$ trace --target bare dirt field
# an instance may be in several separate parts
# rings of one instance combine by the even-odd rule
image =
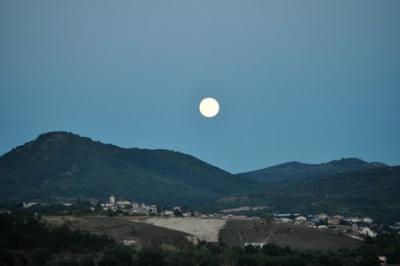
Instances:
[[[203,240],[209,242],[217,242],[220,230],[225,226],[226,220],[222,219],[196,218],[197,217],[185,218],[181,218],[177,217],[171,218],[155,217],[144,220],[143,222],[154,225],[175,230],[181,231],[192,235],[198,239]]]
[[[220,232],[220,240],[230,246],[242,246],[246,243],[262,243],[260,242],[272,243],[283,247],[287,246],[293,249],[302,250],[336,250],[341,248],[346,249],[350,249],[358,247],[361,242],[351,238],[341,233],[328,230],[324,230],[297,225],[274,223],[268,223],[260,221],[230,220]]]
[[[121,243],[125,240],[135,241],[137,243],[142,245],[179,247],[189,245],[189,241],[190,235],[186,233],[161,227],[155,226],[151,224],[141,222],[142,217],[119,217],[93,216],[82,216],[78,217],[68,216],[46,216],[44,218],[47,223],[57,225],[67,224],[72,229],[78,229],[88,231],[97,234],[106,234],[113,238],[117,242]]]
[[[191,241],[198,239],[210,242],[216,242],[220,240],[230,246],[243,246],[247,243],[272,243],[283,247],[287,246],[293,249],[302,250],[336,250],[341,248],[346,249],[357,248],[361,242],[351,238],[341,233],[328,230],[324,230],[297,225],[274,223],[269,223],[259,220],[229,220],[219,219],[197,218],[134,217],[130,216],[113,217],[97,216],[82,216],[78,217],[68,216],[47,216],[43,218],[50,224],[56,225],[67,224],[70,228],[85,230],[98,234],[106,234],[110,236],[118,242],[132,241],[141,245],[148,245],[164,247],[180,247],[189,245]]]

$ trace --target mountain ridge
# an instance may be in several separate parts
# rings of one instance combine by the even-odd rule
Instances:
[[[16,147],[0,157],[0,201],[59,198],[79,198],[106,199],[111,193],[123,198],[152,203],[162,206],[180,205],[211,211],[240,206],[269,206],[268,210],[277,212],[298,211],[309,213],[334,211],[352,213],[371,214],[387,219],[398,216],[400,212],[400,167],[393,167],[378,163],[369,163],[356,158],[337,160],[322,164],[304,164],[297,162],[290,162],[265,169],[276,171],[271,178],[261,180],[241,174],[232,174],[197,158],[180,152],[161,149],[122,148],[112,144],[106,144],[68,132],[58,131],[40,134],[36,139]]]
[[[124,196],[148,201],[176,203],[186,198],[190,202],[201,202],[203,197],[206,200],[212,200],[226,194],[232,193],[247,184],[247,179],[233,175],[217,167],[211,165],[190,155],[174,151],[159,149],[122,148],[111,144],[106,144],[68,132],[56,131],[41,134],[34,140],[17,147],[0,157],[0,182],[4,184],[0,192],[0,197],[8,197],[7,191],[11,188],[20,196],[40,197],[41,192],[50,195],[76,196],[82,194],[92,197],[104,198],[108,193],[115,193]],[[30,190],[26,189],[21,182],[30,185]],[[161,201],[160,197],[167,199]],[[37,193],[31,193],[36,189]],[[112,179],[116,180],[113,184]]]
[[[351,157],[349,158],[343,158],[338,160],[334,160],[324,163],[315,164],[303,163],[297,161],[293,161],[272,166],[253,171],[240,173],[238,175],[257,181],[273,181],[297,179],[310,178],[318,176],[322,176],[334,173],[337,174],[341,173],[357,171],[365,169],[388,167],[388,165],[378,162],[367,162],[358,158]]]

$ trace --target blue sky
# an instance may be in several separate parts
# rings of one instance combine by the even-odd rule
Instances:
[[[371,161],[380,161],[390,164],[400,164],[400,0],[373,1],[368,0],[310,1],[244,1],[192,0],[173,1],[41,1],[14,1],[2,0],[0,6],[0,155],[46,131],[63,130],[126,147],[163,148],[185,152],[232,172],[251,170],[293,160],[305,162],[321,162],[344,157],[358,157]],[[221,112],[215,119],[205,119],[198,113],[198,103],[205,96],[217,97],[221,105]]]

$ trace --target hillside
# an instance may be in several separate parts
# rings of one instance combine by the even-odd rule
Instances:
[[[327,163],[315,164],[308,164],[297,162],[290,162],[254,171],[238,174],[247,178],[259,181],[268,181],[287,180],[309,178],[317,177],[348,172],[353,172],[368,169],[378,168],[387,166],[381,163],[371,163],[355,158],[344,158],[340,160],[335,160]]]
[[[364,214],[373,215],[384,219],[395,218],[400,220],[400,167],[389,167],[379,163],[368,163],[358,159],[344,159],[316,165],[304,164],[293,162],[245,174],[233,175],[192,156],[168,150],[128,149],[106,144],[66,132],[51,132],[41,135],[36,139],[14,149],[0,157],[0,201],[58,198],[86,198],[105,199],[112,193],[124,198],[163,205],[177,205],[190,206],[212,211],[240,206],[270,206],[266,211],[315,213],[320,211],[334,213]]]
[[[247,187],[250,182],[243,178],[229,173],[186,154],[166,150],[130,149],[121,148],[110,144],[105,144],[67,132],[50,132],[40,136],[35,140],[18,147],[0,157],[0,196],[1,200],[12,199],[32,199],[52,197],[79,197],[104,199],[112,193],[122,197],[161,204],[193,204],[209,202],[222,196],[230,194]]]
[[[332,214],[339,213],[353,215],[371,215],[389,221],[400,220],[400,167],[381,167],[343,173],[303,179],[296,179],[281,181],[267,181],[263,182],[259,192],[251,194],[248,198],[249,202],[256,204],[264,203],[271,207],[272,211],[279,212],[295,212],[306,213],[327,212]]]

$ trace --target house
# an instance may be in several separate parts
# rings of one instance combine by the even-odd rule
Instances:
[[[275,217],[279,217],[280,218],[285,217],[283,218],[288,218],[292,216],[292,214],[285,213],[287,214],[274,214]]]
[[[112,194],[109,198],[109,203],[115,205],[116,203],[116,197],[113,195]]]
[[[279,223],[279,222],[282,223],[292,223],[293,221],[292,219],[288,218],[275,218],[274,220]]]
[[[328,215],[324,213],[321,213],[316,216],[316,220],[318,220],[319,221],[328,219]]]
[[[340,224],[340,220],[334,217],[329,217],[327,221],[328,224],[331,225],[338,225]]]
[[[38,202],[29,202],[27,203],[23,202],[23,208],[29,208],[39,204]]]
[[[129,246],[137,244],[139,242],[136,240],[123,240],[123,244],[126,246]]]
[[[361,234],[366,236],[371,237],[373,238],[377,236],[377,233],[373,231],[369,228],[368,227],[364,227],[358,232]]]
[[[387,264],[387,260],[386,256],[378,256],[378,259],[381,266],[386,266]]]
[[[129,201],[124,200],[126,201],[117,201],[116,204],[119,208],[127,208],[131,207],[131,202]]]
[[[343,221],[344,219],[345,218],[341,215],[336,215],[332,217],[339,220],[339,221]]]
[[[352,223],[357,223],[361,222],[361,219],[357,217],[351,217],[345,220]]]
[[[305,224],[307,222],[307,218],[303,216],[298,216],[297,218],[296,216],[294,223],[297,224]]]
[[[175,206],[173,209],[173,210],[178,212],[182,212],[182,208],[179,206]]]
[[[114,195],[112,195],[109,197],[109,201],[103,204],[101,204],[101,205],[105,211],[109,209],[110,209],[114,211],[118,210],[117,209],[116,203],[116,199]]]
[[[373,223],[373,219],[368,217],[366,217],[362,219],[363,224],[364,223],[371,224]]]
[[[248,242],[244,243],[244,246],[250,246],[259,247],[261,248],[268,243],[264,242],[249,242],[247,243]]]
[[[156,214],[158,213],[157,208],[157,206],[155,205],[151,205],[149,206],[145,206],[144,209],[145,209],[147,213],[152,214]]]
[[[162,212],[162,215],[165,216],[174,216],[174,212],[170,210],[166,210]]]

